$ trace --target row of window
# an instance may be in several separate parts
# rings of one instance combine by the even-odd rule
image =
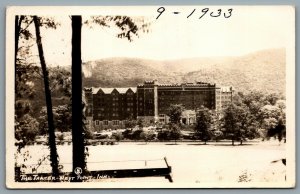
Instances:
[[[112,125],[119,125],[122,123],[118,120],[113,120],[112,123]],[[103,125],[109,125],[109,121],[108,120],[104,120],[103,122],[102,120]],[[98,126],[101,124],[101,121],[97,120],[95,120],[95,125]],[[93,121],[88,121],[88,123],[92,122]]]
[[[109,114],[101,113],[96,114],[99,116],[97,117],[105,116]],[[111,115],[115,117],[118,116],[120,115],[117,113],[114,113]]]
[[[120,94],[116,92],[114,92],[110,94],[113,96],[118,96]],[[131,96],[135,93],[129,92],[127,93],[126,94],[126,95]]]
[[[202,94],[206,95],[208,94],[212,94],[214,93],[213,89],[212,91],[170,91],[160,92],[159,90],[158,95],[179,95],[177,94],[184,95],[197,95]]]

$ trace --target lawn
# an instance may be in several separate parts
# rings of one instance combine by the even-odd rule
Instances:
[[[172,176],[175,183],[189,184],[190,183],[227,183],[231,184],[241,182],[263,182],[279,183],[285,180],[286,169],[281,161],[271,163],[286,157],[286,151],[284,142],[280,144],[276,141],[268,141],[264,142],[247,142],[243,145],[231,146],[231,142],[209,142],[207,146],[200,143],[191,143],[187,142],[174,144],[173,142],[163,143],[151,142],[147,144],[140,142],[121,142],[116,145],[108,145],[88,146],[89,154],[87,161],[89,170],[123,168],[132,168],[136,167],[157,165],[149,161],[162,160],[165,156],[169,164],[172,168]],[[30,172],[30,165],[36,164],[38,160],[49,153],[48,148],[42,145],[36,145],[34,146],[27,146],[23,151],[27,150],[30,157],[25,163],[20,157],[18,162],[29,166],[26,171]],[[68,145],[59,145],[58,150],[60,162],[63,166],[62,171],[71,171],[72,165],[72,146]],[[152,181],[166,184],[170,184],[165,178],[140,178],[138,179],[109,180],[112,181],[129,181],[150,183]],[[51,169],[47,160],[45,163],[38,168],[38,172],[50,172]]]

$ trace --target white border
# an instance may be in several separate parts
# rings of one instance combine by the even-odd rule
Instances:
[[[14,39],[14,17],[16,14],[33,15],[67,15],[83,15],[88,13],[90,15],[102,13],[101,14],[148,15],[152,15],[153,10],[157,10],[158,6],[103,6],[99,7],[85,6],[29,6],[16,6],[7,8],[6,23],[6,186],[9,188],[70,188],[288,188],[295,187],[296,179],[295,136],[296,138],[295,111],[296,106],[295,101],[295,8],[292,6],[280,6],[290,10],[291,18],[289,31],[290,33],[290,43],[286,49],[286,86],[287,114],[286,112],[287,121],[286,125],[287,129],[287,167],[287,181],[279,185],[278,183],[266,183],[254,182],[242,184],[228,183],[179,183],[166,185],[162,185],[158,183],[148,184],[141,184],[117,182],[103,182],[69,183],[18,183],[14,182],[14,96],[14,49],[13,45]],[[170,8],[179,6],[164,6]],[[227,5],[221,7],[230,7]],[[273,6],[264,6],[268,8]],[[180,6],[181,8],[186,6]]]

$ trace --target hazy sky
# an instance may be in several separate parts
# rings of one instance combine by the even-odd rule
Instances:
[[[177,7],[176,9],[171,7],[166,7],[166,11],[156,20],[157,12],[151,8],[146,14],[151,22],[150,33],[140,34],[140,38],[136,38],[131,43],[125,39],[118,39],[116,36],[116,29],[100,27],[90,28],[84,24],[82,31],[82,59],[84,62],[109,57],[134,57],[163,60],[168,59],[175,59],[195,57],[226,56],[232,56],[243,55],[254,51],[271,48],[280,48],[285,47],[289,44],[291,31],[293,24],[293,13],[291,7],[266,7],[250,7],[233,7],[232,16],[226,19],[222,16],[214,18],[209,16],[209,12],[199,20],[198,18],[203,14],[200,10],[206,7]],[[56,30],[48,29],[42,29],[42,34],[45,52],[46,61],[50,64],[55,65],[71,65],[71,20],[69,16],[60,16],[55,19],[62,24]],[[215,11],[220,8],[227,13],[227,9],[232,7],[226,7],[206,6]],[[194,9],[196,9],[194,13],[188,19],[187,17]],[[174,10],[182,12],[177,15],[173,14]]]

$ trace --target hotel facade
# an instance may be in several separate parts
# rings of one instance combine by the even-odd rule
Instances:
[[[87,105],[85,111],[88,126],[92,127],[96,130],[109,129],[125,128],[125,122],[128,120],[143,119],[147,122],[152,123],[168,123],[169,119],[167,115],[169,107],[173,104],[182,104],[186,110],[182,114],[182,118],[181,122],[184,124],[192,124],[196,122],[196,111],[202,107],[205,107],[212,110],[221,110],[224,106],[232,101],[232,97],[234,90],[230,87],[218,87],[214,84],[201,82],[176,84],[160,84],[156,81],[145,81],[144,83],[137,86],[138,87],[116,88],[97,88],[93,87],[84,89],[85,97]]]

